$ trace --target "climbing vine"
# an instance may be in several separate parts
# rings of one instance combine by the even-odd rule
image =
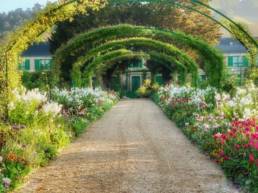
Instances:
[[[95,10],[100,8],[101,6],[105,5],[105,0],[69,0],[65,1],[62,1],[62,3],[53,3],[49,4],[45,9],[38,13],[36,17],[32,20],[28,22],[14,32],[10,34],[6,40],[6,44],[2,46],[0,53],[0,106],[0,117],[9,113],[4,113],[3,109],[7,109],[7,104],[11,97],[11,90],[17,88],[20,84],[20,74],[18,70],[19,57],[24,50],[28,48],[31,44],[39,39],[46,31],[50,30],[52,26],[58,22],[73,18],[74,16],[78,14],[87,12],[87,10],[91,9]]]
[[[174,57],[169,56],[160,52],[151,51],[139,52],[135,52],[125,49],[118,49],[120,50],[115,50],[102,55],[96,57],[93,62],[87,65],[83,71],[84,71],[83,75],[86,79],[83,79],[83,83],[86,83],[91,84],[92,82],[91,78],[95,75],[99,75],[101,72],[105,72],[119,61],[122,61],[126,59],[130,59],[135,58],[144,59],[148,61],[154,61],[163,66],[171,72],[178,72],[181,76],[179,77],[185,77],[186,75],[187,70],[185,66],[177,61]],[[75,86],[79,86],[83,85],[80,70],[79,71],[78,69],[73,71],[72,76],[72,80],[75,85]],[[184,79],[179,82],[182,83],[184,82]]]
[[[73,73],[78,75],[80,73],[82,66],[93,61],[92,60],[99,55],[102,55],[115,50],[124,48],[127,49],[138,50],[146,52],[155,51],[167,54],[168,55],[175,58],[178,62],[185,65],[193,75],[193,82],[195,83],[197,79],[198,75],[198,66],[195,61],[190,58],[187,54],[180,50],[176,47],[172,45],[148,38],[126,38],[128,39],[116,40],[112,41],[102,44],[95,48],[90,50],[83,56],[79,57],[77,61],[73,64]]]
[[[125,24],[120,25],[112,26],[95,29],[85,33],[83,33],[70,40],[68,43],[60,47],[57,51],[54,57],[54,62],[56,66],[54,75],[60,75],[60,66],[67,61],[71,62],[71,58],[75,60],[80,56],[81,52],[87,52],[91,49],[104,42],[118,39],[122,38],[139,37],[143,37],[150,38],[175,45],[183,50],[191,49],[196,51],[202,61],[204,62],[203,67],[209,79],[210,84],[218,87],[222,84],[224,77],[224,73],[225,69],[224,67],[223,56],[218,50],[202,40],[186,34],[176,31],[168,31],[155,28],[146,27],[142,26],[137,26]]]
[[[92,84],[92,82],[91,78],[94,74],[97,75],[101,74],[104,71],[108,69],[113,66],[116,62],[126,60],[138,58],[136,59],[149,59],[149,55],[143,52],[135,52],[128,50],[124,49],[120,49],[118,50],[112,51],[103,55],[97,56],[91,64],[87,65],[84,71],[83,76],[80,70],[73,70],[71,75],[74,86],[79,87],[83,85],[83,86],[88,84],[88,86]]]
[[[233,36],[244,45],[248,52],[249,56],[249,60],[251,65],[249,71],[249,78],[251,78],[253,80],[258,80],[258,73],[257,60],[258,48],[250,39],[246,38],[246,34],[242,31],[238,29],[238,27],[229,23],[228,23],[230,30],[231,28],[232,34]],[[242,27],[240,28],[245,28],[240,25],[242,24],[240,24],[237,25]],[[247,31],[246,32],[247,34]]]

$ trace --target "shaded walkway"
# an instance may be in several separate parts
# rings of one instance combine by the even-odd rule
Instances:
[[[175,126],[161,111],[155,104],[148,100],[127,100],[119,103],[100,120],[93,125],[88,132],[79,138],[76,142],[71,145],[54,161],[47,167],[41,169],[32,175],[29,181],[20,191],[22,193],[30,193],[34,192],[41,193],[238,193],[226,180],[220,169],[205,156],[197,150]]]

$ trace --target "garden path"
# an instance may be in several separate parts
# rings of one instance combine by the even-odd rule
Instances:
[[[239,193],[225,178],[221,170],[195,147],[187,139],[182,133],[162,112],[154,103],[148,100],[138,99],[140,100],[125,100],[120,102],[110,111],[105,114],[103,118],[91,126],[88,131],[66,149],[61,154],[56,160],[51,162],[47,167],[40,169],[30,176],[29,181],[17,192],[22,193],[30,193],[34,192],[41,193]]]

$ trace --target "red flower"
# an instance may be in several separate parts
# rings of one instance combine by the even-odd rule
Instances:
[[[253,154],[249,154],[249,162],[250,164],[254,164],[255,163],[255,159]]]
[[[258,151],[258,140],[254,139],[251,139],[250,142],[249,146],[250,144],[250,146]]]
[[[239,144],[235,144],[235,148],[238,150],[239,150],[241,146]]]
[[[250,147],[250,145],[249,144],[245,144],[242,146],[246,149]]]

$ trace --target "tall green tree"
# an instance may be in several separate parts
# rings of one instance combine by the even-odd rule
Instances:
[[[139,25],[152,26],[172,30],[179,30],[202,38],[211,43],[216,43],[221,34],[220,33],[220,27],[210,20],[194,12],[177,8],[168,3],[172,1],[162,0],[149,0],[145,1],[133,0],[110,0],[109,4],[98,12],[90,12],[86,15],[79,15],[72,21],[66,21],[58,24],[54,32],[50,41],[51,43],[51,51],[54,53],[59,46],[64,43],[77,34],[95,28],[110,25],[125,23]],[[188,3],[190,0],[179,0],[182,2]],[[204,10],[207,14],[211,14],[208,10]],[[204,0],[207,4],[209,0]],[[203,10],[205,8],[199,8]]]

